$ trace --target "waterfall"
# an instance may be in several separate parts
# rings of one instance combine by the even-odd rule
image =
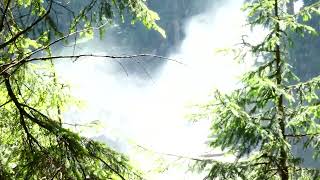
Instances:
[[[62,78],[73,84],[72,92],[77,97],[86,101],[86,107],[82,109],[71,109],[65,115],[66,120],[73,123],[84,123],[94,120],[99,120],[103,126],[100,130],[82,131],[81,133],[89,137],[98,137],[111,143],[119,150],[129,154],[138,161],[144,170],[157,165],[143,156],[132,152],[132,145],[128,145],[127,141],[140,145],[157,152],[193,157],[199,156],[207,151],[206,142],[209,132],[209,121],[205,120],[195,123],[188,122],[185,117],[191,109],[187,105],[204,102],[207,98],[209,93],[215,88],[225,92],[229,92],[239,86],[239,76],[252,67],[253,62],[248,60],[243,63],[237,63],[234,59],[232,54],[217,53],[217,48],[231,48],[241,41],[241,35],[249,34],[253,41],[257,41],[263,37],[264,30],[262,28],[252,32],[250,27],[245,26],[245,14],[239,10],[244,2],[240,0],[229,0],[218,6],[213,5],[204,12],[189,19],[185,24],[185,37],[177,51],[171,54],[171,58],[181,61],[184,65],[170,61],[166,62],[158,72],[154,72],[143,78],[135,74],[125,74],[123,69],[119,67],[119,63],[111,60],[92,58],[79,59],[76,63],[62,61],[56,64]],[[179,168],[174,168],[164,173],[150,175],[150,179],[199,179],[199,175],[192,176]],[[105,53],[114,54],[121,53],[121,51],[111,51],[105,52],[97,47],[103,46],[107,49],[113,49],[100,42],[85,43],[78,49],[79,53]],[[71,50],[65,49],[63,53]]]

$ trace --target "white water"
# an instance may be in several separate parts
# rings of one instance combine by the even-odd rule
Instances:
[[[94,120],[100,120],[104,126],[99,132],[86,130],[83,134],[89,136],[103,135],[119,144],[118,148],[122,151],[133,155],[133,159],[139,161],[142,169],[149,171],[157,164],[144,154],[134,154],[132,147],[127,144],[128,140],[154,151],[192,157],[196,157],[208,151],[205,144],[209,131],[209,122],[205,120],[195,123],[190,123],[184,117],[190,110],[186,105],[205,101],[213,87],[228,92],[237,87],[238,77],[252,66],[250,62],[239,64],[234,61],[232,55],[225,56],[215,53],[216,48],[224,48],[233,46],[241,41],[241,36],[250,32],[248,27],[244,27],[245,21],[245,16],[240,10],[242,0],[225,1],[222,7],[213,7],[201,14],[190,19],[185,28],[186,36],[177,52],[170,57],[183,61],[187,66],[168,61],[163,70],[154,76],[153,82],[148,79],[143,79],[132,74],[127,77],[124,72],[117,72],[113,69],[119,64],[101,59],[91,58],[81,59],[75,63],[65,62],[58,63],[58,69],[61,73],[63,78],[75,85],[73,89],[74,95],[86,101],[87,105],[85,109],[71,111],[65,115],[67,122],[83,123]],[[193,175],[180,168],[174,168],[163,173],[150,173],[147,179],[164,179],[168,180],[193,179],[201,179],[199,175]],[[103,45],[96,42],[87,46],[79,52],[102,53],[94,47]],[[253,39],[259,39],[264,31],[260,30],[251,34]],[[110,52],[110,54],[117,54],[117,52]]]

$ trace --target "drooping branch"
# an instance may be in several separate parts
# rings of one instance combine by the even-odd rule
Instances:
[[[9,96],[10,97],[21,114],[21,115],[25,116],[35,123],[44,128],[47,129],[47,126],[39,120],[33,117],[28,113],[25,110],[22,106],[22,105],[18,100],[16,96],[13,91],[10,81],[8,77],[6,77],[5,80],[5,84],[7,91],[7,92]]]
[[[75,139],[68,135],[64,134],[65,130],[58,123],[51,119],[47,116],[34,108],[29,106],[26,104],[20,103],[12,88],[8,75],[5,79],[5,85],[9,96],[18,110],[20,114],[20,122],[26,134],[29,141],[31,147],[33,142],[35,143],[42,149],[41,145],[32,135],[27,128],[26,123],[24,117],[28,118],[30,120],[42,128],[48,131],[54,135],[61,138],[62,142],[67,145],[68,148],[71,153],[71,156],[79,166],[85,178],[86,177],[86,173],[84,168],[78,158],[77,152],[73,146]],[[84,155],[95,159],[99,161],[105,165],[107,169],[118,176],[121,180],[126,180],[122,174],[110,165],[101,157],[91,152],[86,149]],[[31,113],[34,112],[39,115],[38,119],[35,114]],[[30,111],[30,114],[26,111]],[[42,120],[44,117],[45,121]]]
[[[25,121],[24,116],[22,112],[20,112],[20,123],[22,127],[26,134],[27,138],[28,139],[30,148],[34,147],[32,145],[32,143],[36,143],[39,148],[42,149],[42,147],[36,138],[30,133]]]
[[[6,76],[5,83],[8,94],[11,99],[11,100],[7,102],[9,102],[13,101],[19,112],[20,116],[20,123],[27,136],[27,138],[29,142],[30,147],[32,147],[32,142],[36,143],[37,144],[39,148],[43,148],[42,147],[39,143],[33,136],[29,131],[26,124],[24,117],[25,116],[29,116],[27,117],[31,116],[22,108],[20,103],[19,102],[12,89],[9,79]]]

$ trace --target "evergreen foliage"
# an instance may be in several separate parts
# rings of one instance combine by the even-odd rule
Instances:
[[[140,21],[148,28],[154,29],[165,36],[164,31],[154,22],[160,18],[156,13],[148,9],[143,0],[97,0],[83,1],[73,0],[69,1],[41,0],[2,0],[0,4],[1,15],[0,22],[0,116],[0,179],[141,179],[143,175],[133,168],[125,156],[111,149],[106,145],[80,136],[65,127],[62,114],[69,105],[78,103],[70,95],[67,84],[58,80],[55,71],[53,60],[57,58],[69,58],[73,56],[71,55],[57,57],[52,55],[52,47],[61,42],[76,41],[79,36],[86,37],[92,37],[95,29],[99,30],[103,33],[104,28],[98,28],[109,23],[117,15],[123,18],[124,13],[130,14],[133,21]]]
[[[288,0],[253,0],[247,2],[243,8],[248,14],[248,23],[252,26],[263,26],[269,31],[263,42],[257,45],[253,45],[244,40],[241,48],[249,48],[251,54],[255,55],[259,61],[255,69],[245,74],[242,79],[242,87],[228,94],[216,91],[212,100],[201,108],[201,112],[193,116],[196,120],[206,117],[212,119],[211,133],[214,138],[210,143],[211,148],[220,148],[228,153],[235,154],[237,158],[235,162],[225,162],[209,160],[198,162],[199,167],[208,171],[207,179],[279,179],[283,180],[294,179],[319,179],[320,170],[302,166],[303,159],[293,154],[292,145],[298,143],[303,144],[304,148],[313,147],[313,157],[318,160],[320,149],[320,126],[319,122],[320,112],[318,92],[320,87],[320,78],[317,76],[305,81],[300,81],[298,77],[293,73],[288,53],[291,47],[293,35],[297,33],[301,35],[310,34],[317,36],[319,31],[305,23],[312,20],[313,16],[320,16],[320,2],[316,1],[307,5],[296,14],[288,13]],[[246,55],[237,57],[243,57],[245,61]]]
[[[319,76],[319,71],[320,65],[318,62],[320,54],[319,50],[320,44],[320,36],[315,36],[311,34],[304,34],[304,37],[297,34],[292,34],[293,47],[289,49],[289,63],[292,64],[293,70],[296,75],[303,81],[307,80],[315,76]],[[315,167],[320,168],[320,162],[312,158],[312,154],[313,148],[303,148],[300,142],[298,144],[293,146],[296,155],[302,157],[304,161],[303,161],[302,165],[310,167]],[[306,22],[305,23],[313,28],[319,32],[320,30],[320,17],[315,14],[311,14],[313,18]],[[304,0],[304,7],[317,2],[317,0]],[[303,22],[303,18],[300,17],[299,22]]]

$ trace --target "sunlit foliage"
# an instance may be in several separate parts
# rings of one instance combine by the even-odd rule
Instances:
[[[211,131],[213,139],[210,143],[211,148],[219,148],[236,156],[236,161],[227,163],[213,160],[203,161],[198,163],[200,169],[208,171],[207,179],[279,179],[283,180],[292,179],[318,179],[320,170],[301,166],[303,159],[293,154],[292,145],[296,143],[302,143],[304,148],[313,147],[314,158],[318,160],[320,149],[320,106],[318,94],[320,87],[320,77],[314,77],[306,81],[301,81],[293,74],[289,59],[288,51],[291,47],[293,34],[305,35],[310,34],[317,36],[320,32],[306,24],[315,16],[319,16],[320,1],[304,6],[297,14],[288,13],[288,0],[253,0],[246,3],[243,8],[248,14],[248,23],[252,26],[263,26],[269,31],[261,44],[253,45],[244,39],[241,48],[249,48],[251,52],[245,54],[254,54],[258,60],[255,69],[245,74],[242,79],[242,87],[228,94],[216,91],[213,100],[201,107],[201,113],[195,114],[194,119],[210,118],[212,122]],[[246,55],[240,56],[245,61]]]
[[[81,136],[64,127],[62,114],[68,106],[77,104],[76,100],[70,96],[69,87],[65,82],[60,82],[55,72],[54,61],[57,57],[52,55],[52,48],[58,44],[71,42],[76,44],[78,36],[92,38],[95,31],[99,30],[102,36],[104,30],[103,26],[108,25],[115,16],[123,17],[124,12],[131,15],[133,22],[140,21],[149,29],[154,29],[165,37],[165,32],[154,22],[159,19],[157,13],[149,10],[143,0],[92,0],[88,1],[68,0],[57,1],[53,0],[2,0],[0,4],[1,13],[0,24],[0,107],[0,179],[138,179],[142,179],[142,174],[133,168],[125,156],[111,149],[106,145]]]

